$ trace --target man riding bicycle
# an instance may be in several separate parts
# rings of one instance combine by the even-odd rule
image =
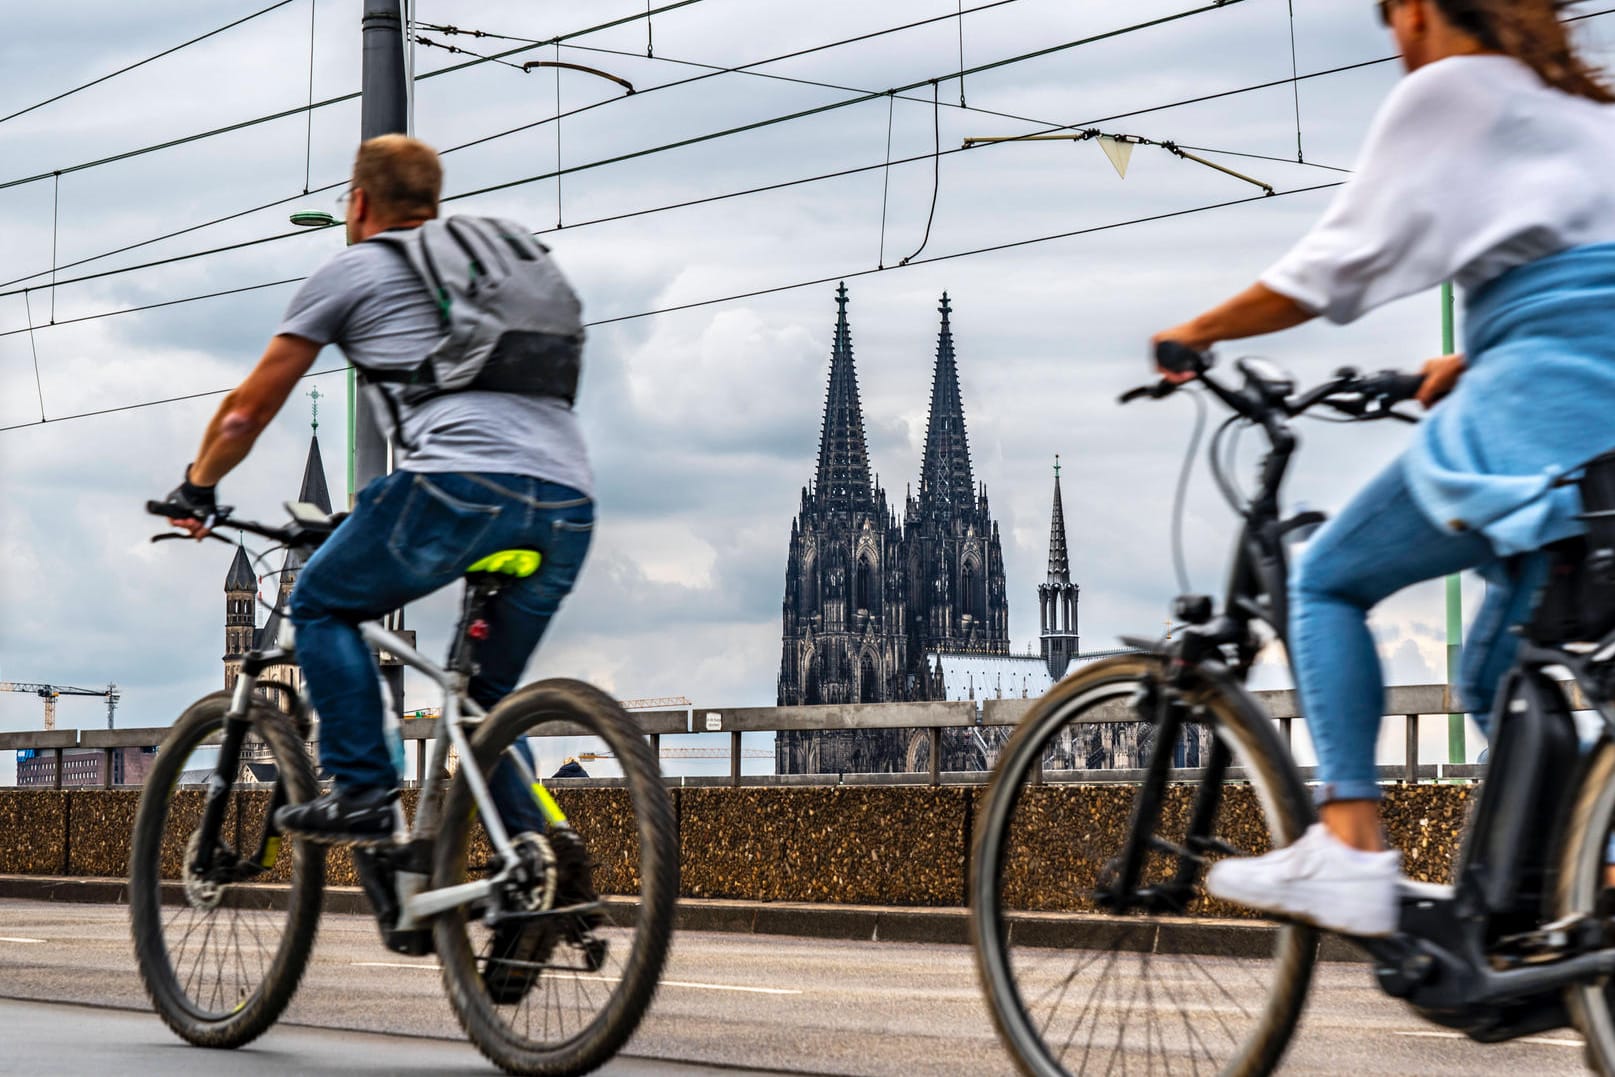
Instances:
[[[331,844],[373,844],[391,839],[397,827],[399,777],[387,746],[376,662],[356,627],[457,581],[477,561],[503,549],[532,549],[541,555],[542,570],[503,589],[490,611],[469,694],[489,710],[517,685],[529,658],[581,569],[593,529],[592,477],[578,421],[567,398],[478,388],[421,397],[391,386],[388,373],[411,375],[445,338],[447,311],[393,239],[438,217],[442,172],[436,151],[416,139],[389,135],[365,141],[358,150],[347,200],[347,246],[304,281],[255,369],[221,404],[172,500],[195,509],[195,518],[181,525],[201,538],[216,507],[215,485],[243,459],[325,344],[335,343],[364,374],[382,409],[396,422],[397,470],[360,490],[351,513],[302,568],[288,608],[309,697],[320,718],[320,762],[335,786],[328,794],[278,811],[275,822],[285,832]],[[513,765],[493,772],[492,793],[510,833],[545,831],[544,817]],[[547,836],[557,855],[562,905],[594,901],[587,855],[574,831],[556,827]],[[575,354],[582,335],[564,342]]]
[[[1316,227],[1252,287],[1194,319],[1154,337],[1204,350],[1212,344],[1290,328],[1320,315],[1343,325],[1375,307],[1450,279],[1466,291],[1466,352],[1427,362],[1420,401],[1433,411],[1406,453],[1372,482],[1316,537],[1295,568],[1290,622],[1291,659],[1319,764],[1320,822],[1289,847],[1258,858],[1221,860],[1206,878],[1211,894],[1350,934],[1386,935],[1396,927],[1400,857],[1384,848],[1374,754],[1385,684],[1366,615],[1377,602],[1414,583],[1476,568],[1488,581],[1487,598],[1470,629],[1459,684],[1463,704],[1485,724],[1496,688],[1519,646],[1513,629],[1526,619],[1547,571],[1542,546],[1581,533],[1575,487],[1556,480],[1615,444],[1615,195],[1609,183],[1615,157],[1615,95],[1574,52],[1552,0],[1379,0],[1380,17],[1393,32],[1408,74],[1381,108],[1351,180]]]

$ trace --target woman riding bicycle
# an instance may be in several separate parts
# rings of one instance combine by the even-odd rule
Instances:
[[[1400,854],[1384,849],[1374,755],[1385,683],[1366,617],[1373,605],[1408,585],[1476,568],[1488,581],[1487,597],[1469,633],[1458,686],[1464,706],[1483,721],[1519,643],[1511,630],[1525,620],[1547,569],[1542,546],[1580,533],[1576,489],[1556,480],[1615,444],[1615,127],[1615,95],[1573,50],[1553,0],[1377,0],[1381,20],[1393,31],[1407,74],[1377,115],[1354,175],[1318,224],[1250,289],[1156,338],[1203,350],[1220,341],[1284,330],[1320,315],[1344,325],[1377,306],[1451,279],[1466,292],[1465,353],[1430,360],[1418,398],[1432,413],[1409,448],[1322,530],[1297,564],[1292,590],[1290,655],[1319,764],[1320,821],[1293,845],[1262,857],[1219,861],[1206,880],[1211,894],[1355,935],[1387,935],[1396,925]]]

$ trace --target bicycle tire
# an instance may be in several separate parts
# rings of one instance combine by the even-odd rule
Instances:
[[[264,884],[224,883],[215,899],[190,882],[186,870],[201,814],[202,791],[180,789],[186,763],[222,728],[231,703],[229,693],[219,692],[200,699],[185,711],[165,737],[143,789],[135,821],[130,858],[130,913],[132,934],[141,981],[158,1015],[181,1039],[199,1046],[229,1049],[247,1044],[274,1024],[298,988],[317,931],[324,881],[325,849],[305,842],[282,842]],[[268,755],[293,804],[312,798],[319,792],[313,769],[290,719],[257,704],[250,710],[246,745]],[[255,789],[233,782],[220,841],[237,855],[255,853],[270,786]],[[222,938],[209,958],[216,930],[238,944],[232,957]],[[193,960],[187,949],[204,921],[199,948]],[[249,961],[242,947],[256,947]],[[241,932],[244,913],[250,939]]]
[[[1615,742],[1604,736],[1586,757],[1569,815],[1562,832],[1562,845],[1554,891],[1552,918],[1609,915],[1598,907],[1602,894],[1607,890],[1605,871],[1609,864],[1608,848],[1615,821]],[[1565,1000],[1575,1028],[1583,1035],[1586,1065],[1607,1077],[1615,1073],[1615,1001],[1609,981],[1566,987]]]
[[[1018,727],[1000,757],[978,816],[971,863],[970,927],[979,975],[1001,1040],[1023,1073],[1049,1077],[1070,1073],[1066,1060],[1086,1019],[1087,1039],[1076,1071],[1107,1071],[1119,1060],[1124,1068],[1152,1069],[1158,1050],[1166,1072],[1218,1072],[1246,1077],[1272,1072],[1282,1057],[1302,1011],[1317,952],[1317,931],[1300,924],[1280,924],[1267,967],[1239,980],[1267,992],[1257,1014],[1245,1009],[1193,952],[1159,952],[1163,915],[1135,912],[1100,920],[1046,912],[1057,904],[1068,915],[1085,901],[1077,874],[1096,883],[1121,859],[1114,857],[1092,874],[1050,861],[1050,844],[1039,844],[1039,812],[1056,810],[1052,797],[1104,796],[1103,792],[1064,793],[1051,776],[1081,780],[1080,774],[1044,775],[1046,793],[1026,794],[1037,768],[1068,725],[1085,732],[1117,721],[1115,707],[1103,715],[1098,708],[1132,699],[1139,690],[1162,684],[1162,662],[1153,656],[1128,655],[1097,662],[1063,681],[1040,700]],[[1246,815],[1260,820],[1274,846],[1295,840],[1315,817],[1305,790],[1271,719],[1240,689],[1225,685],[1195,697],[1202,723],[1229,747],[1232,765],[1243,766],[1258,803]],[[1182,1028],[1146,1025],[1141,1060],[1136,1043],[1124,1043],[1127,1019],[1143,990],[1146,1013],[1155,1011],[1157,990],[1166,995],[1178,987],[1195,987],[1194,1004],[1206,1029],[1197,1028],[1183,999],[1172,996]],[[1116,1005],[1131,970],[1120,958],[1139,960],[1132,996],[1116,1026],[1111,1058],[1088,1063],[1102,1024],[1106,989],[1116,992]],[[1098,980],[1061,1046],[1055,1020],[1074,982],[1085,973]],[[1039,989],[1052,964],[1058,993],[1046,1017],[1030,1011],[1046,1001],[1053,988],[1028,1003],[1016,975],[1024,974],[1029,990]],[[1117,795],[1106,818],[1132,817],[1144,784]],[[1028,867],[1012,874],[1006,864],[1018,838],[1026,848]],[[1227,784],[1216,789],[1215,825],[1226,821]],[[1038,887],[1028,879],[1054,884],[1060,897],[1030,896]],[[1062,981],[1065,942],[1080,955]],[[1026,943],[1012,949],[1012,924],[1023,920]],[[1230,1057],[1219,1059],[1210,1041],[1220,1034]],[[1163,784],[1160,802],[1188,799]],[[1088,838],[1112,825],[1095,815]],[[1251,1026],[1236,1034],[1241,1014],[1224,1012],[1237,1007]],[[1005,903],[1041,907],[1046,913],[1006,908]],[[1193,901],[1204,904],[1203,871]],[[1147,877],[1165,858],[1158,855],[1144,869]],[[1221,955],[1211,960],[1222,963],[1252,960]],[[1070,831],[1054,828],[1054,837],[1065,838]],[[1033,961],[1053,949],[1057,957]]]
[[[546,963],[530,989],[514,1002],[495,1003],[484,983],[482,969],[487,960],[486,931],[463,906],[437,916],[434,937],[449,1001],[469,1038],[488,1059],[508,1073],[553,1076],[588,1072],[611,1058],[631,1036],[654,997],[670,943],[679,881],[677,832],[672,804],[651,747],[618,702],[596,688],[576,680],[552,679],[521,688],[496,706],[471,740],[472,755],[484,773],[514,741],[552,723],[567,723],[603,740],[621,767],[633,817],[633,847],[626,856],[634,863],[611,865],[612,878],[637,878],[638,908],[610,907],[606,958],[617,967],[560,968]],[[455,775],[445,799],[434,862],[433,887],[454,885],[467,879],[476,805],[463,774]],[[578,1003],[595,1000],[594,985],[602,981],[610,988],[594,1016],[567,1028],[563,994]],[[574,824],[587,839],[591,820],[580,817]],[[552,1015],[559,1027],[550,1035]]]

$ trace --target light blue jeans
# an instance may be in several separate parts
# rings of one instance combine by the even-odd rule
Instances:
[[[1324,526],[1293,567],[1291,586],[1290,653],[1306,722],[1317,753],[1320,779],[1316,800],[1377,799],[1375,748],[1385,702],[1384,675],[1366,618],[1376,603],[1413,584],[1469,569],[1480,569],[1489,583],[1484,601],[1468,631],[1457,684],[1462,704],[1486,728],[1497,686],[1514,661],[1520,641],[1512,629],[1528,619],[1537,592],[1546,578],[1549,556],[1540,553],[1505,560],[1498,559],[1486,539],[1477,532],[1450,532],[1431,523],[1412,499],[1399,459],[1365,487],[1338,516]]]

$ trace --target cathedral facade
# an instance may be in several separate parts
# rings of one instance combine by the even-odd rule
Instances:
[[[948,297],[943,295],[926,438],[917,491],[906,497],[902,521],[894,515],[885,492],[871,478],[848,316],[845,285],[837,288],[837,312],[816,471],[812,486],[803,488],[787,551],[778,701],[780,705],[892,702],[943,698],[936,659],[941,654],[1008,655],[1008,605],[999,533],[984,489],[975,486],[963,413]],[[778,773],[912,770],[915,739],[908,730],[780,733],[775,740]],[[971,753],[966,731],[943,747],[950,767]]]

